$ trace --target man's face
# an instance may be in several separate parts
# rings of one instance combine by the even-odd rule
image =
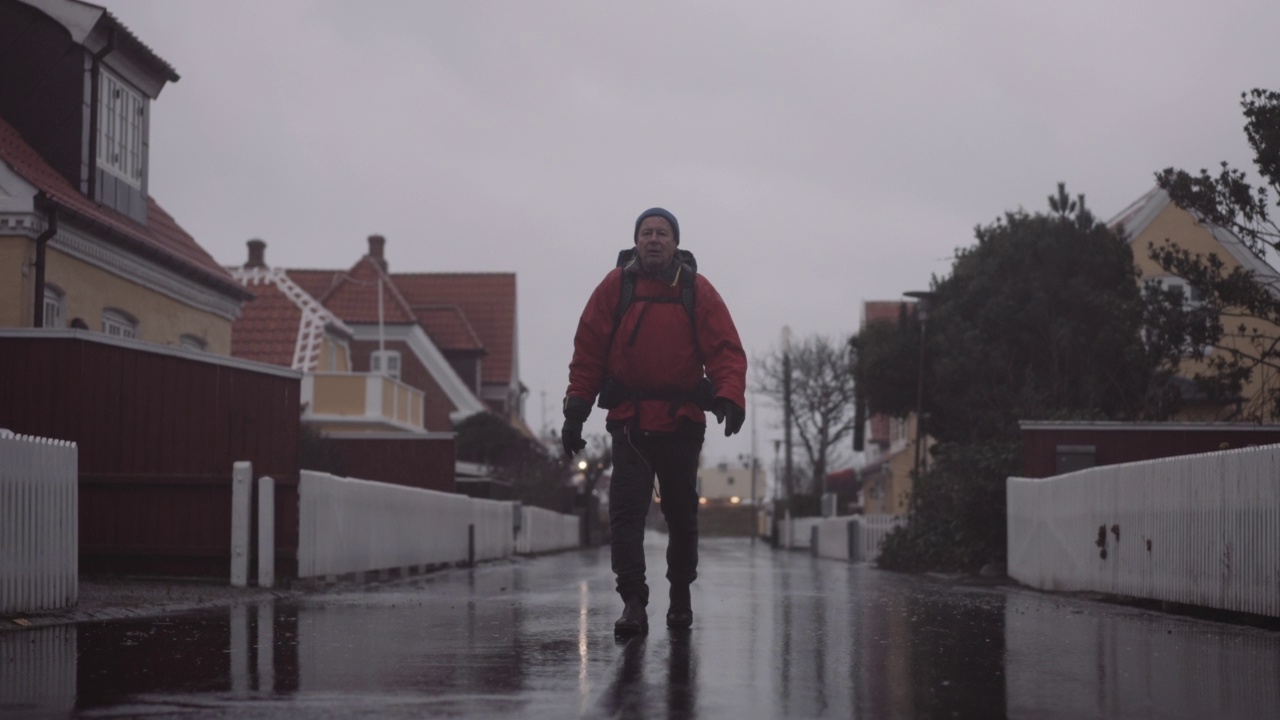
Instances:
[[[667,220],[659,216],[649,216],[642,221],[636,237],[636,246],[642,268],[648,272],[657,272],[667,267],[675,253],[676,245],[672,228]]]

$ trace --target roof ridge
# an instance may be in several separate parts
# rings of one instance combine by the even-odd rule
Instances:
[[[450,276],[468,276],[475,275],[498,276],[517,276],[517,271],[437,271],[435,272],[406,272],[388,273],[392,276],[417,277]]]

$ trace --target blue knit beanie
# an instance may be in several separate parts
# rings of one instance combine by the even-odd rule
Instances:
[[[672,229],[674,241],[677,246],[679,245],[680,235],[679,225],[674,215],[665,209],[659,207],[655,207],[647,210],[640,214],[635,223],[635,231],[633,235],[633,242],[637,239],[640,226],[644,219],[656,216],[666,219],[670,224]]]

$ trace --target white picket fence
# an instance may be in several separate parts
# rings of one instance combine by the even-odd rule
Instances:
[[[1095,468],[1043,479],[1008,478],[1008,575],[1024,584],[1043,590],[1090,591],[1280,617],[1280,444]]]
[[[813,530],[824,519],[819,517],[792,517],[786,513],[779,521],[779,535],[778,542],[779,546],[785,549],[810,549],[813,536]]]
[[[0,612],[5,614],[72,607],[78,600],[78,449],[75,443],[13,434],[4,430],[0,440]]]
[[[812,529],[813,536],[812,547],[813,553],[819,557],[856,562],[872,562],[877,558],[883,538],[894,528],[905,524],[905,518],[886,514],[870,515],[844,516],[819,519]]]
[[[346,573],[472,563],[511,557],[515,553],[545,552],[578,546],[578,518],[535,508],[522,508],[520,546],[516,542],[514,520],[515,504],[365,480],[334,477],[324,473],[302,471],[300,483],[300,530],[298,552],[298,575],[302,578],[342,575]]]
[[[520,529],[516,538],[516,553],[521,554],[537,554],[574,548],[580,545],[580,520],[578,516],[559,513],[536,507],[522,507]]]
[[[75,717],[77,679],[77,629],[74,623],[47,627],[28,628],[20,632],[0,632],[0,716],[27,717]]]

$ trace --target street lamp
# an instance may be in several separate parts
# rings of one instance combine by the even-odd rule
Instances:
[[[936,299],[937,293],[930,291],[910,291],[903,294],[916,300],[915,309],[916,317],[920,325],[920,343],[918,367],[916,431],[914,462],[914,473],[917,481],[920,477],[923,452],[922,432],[923,418],[923,408],[926,326],[931,303]]]
[[[784,385],[784,427],[785,449],[785,481],[786,498],[790,508],[792,493],[792,414],[791,391],[791,364],[790,360],[791,344],[791,330],[789,326],[783,326],[781,337],[782,341]]]

